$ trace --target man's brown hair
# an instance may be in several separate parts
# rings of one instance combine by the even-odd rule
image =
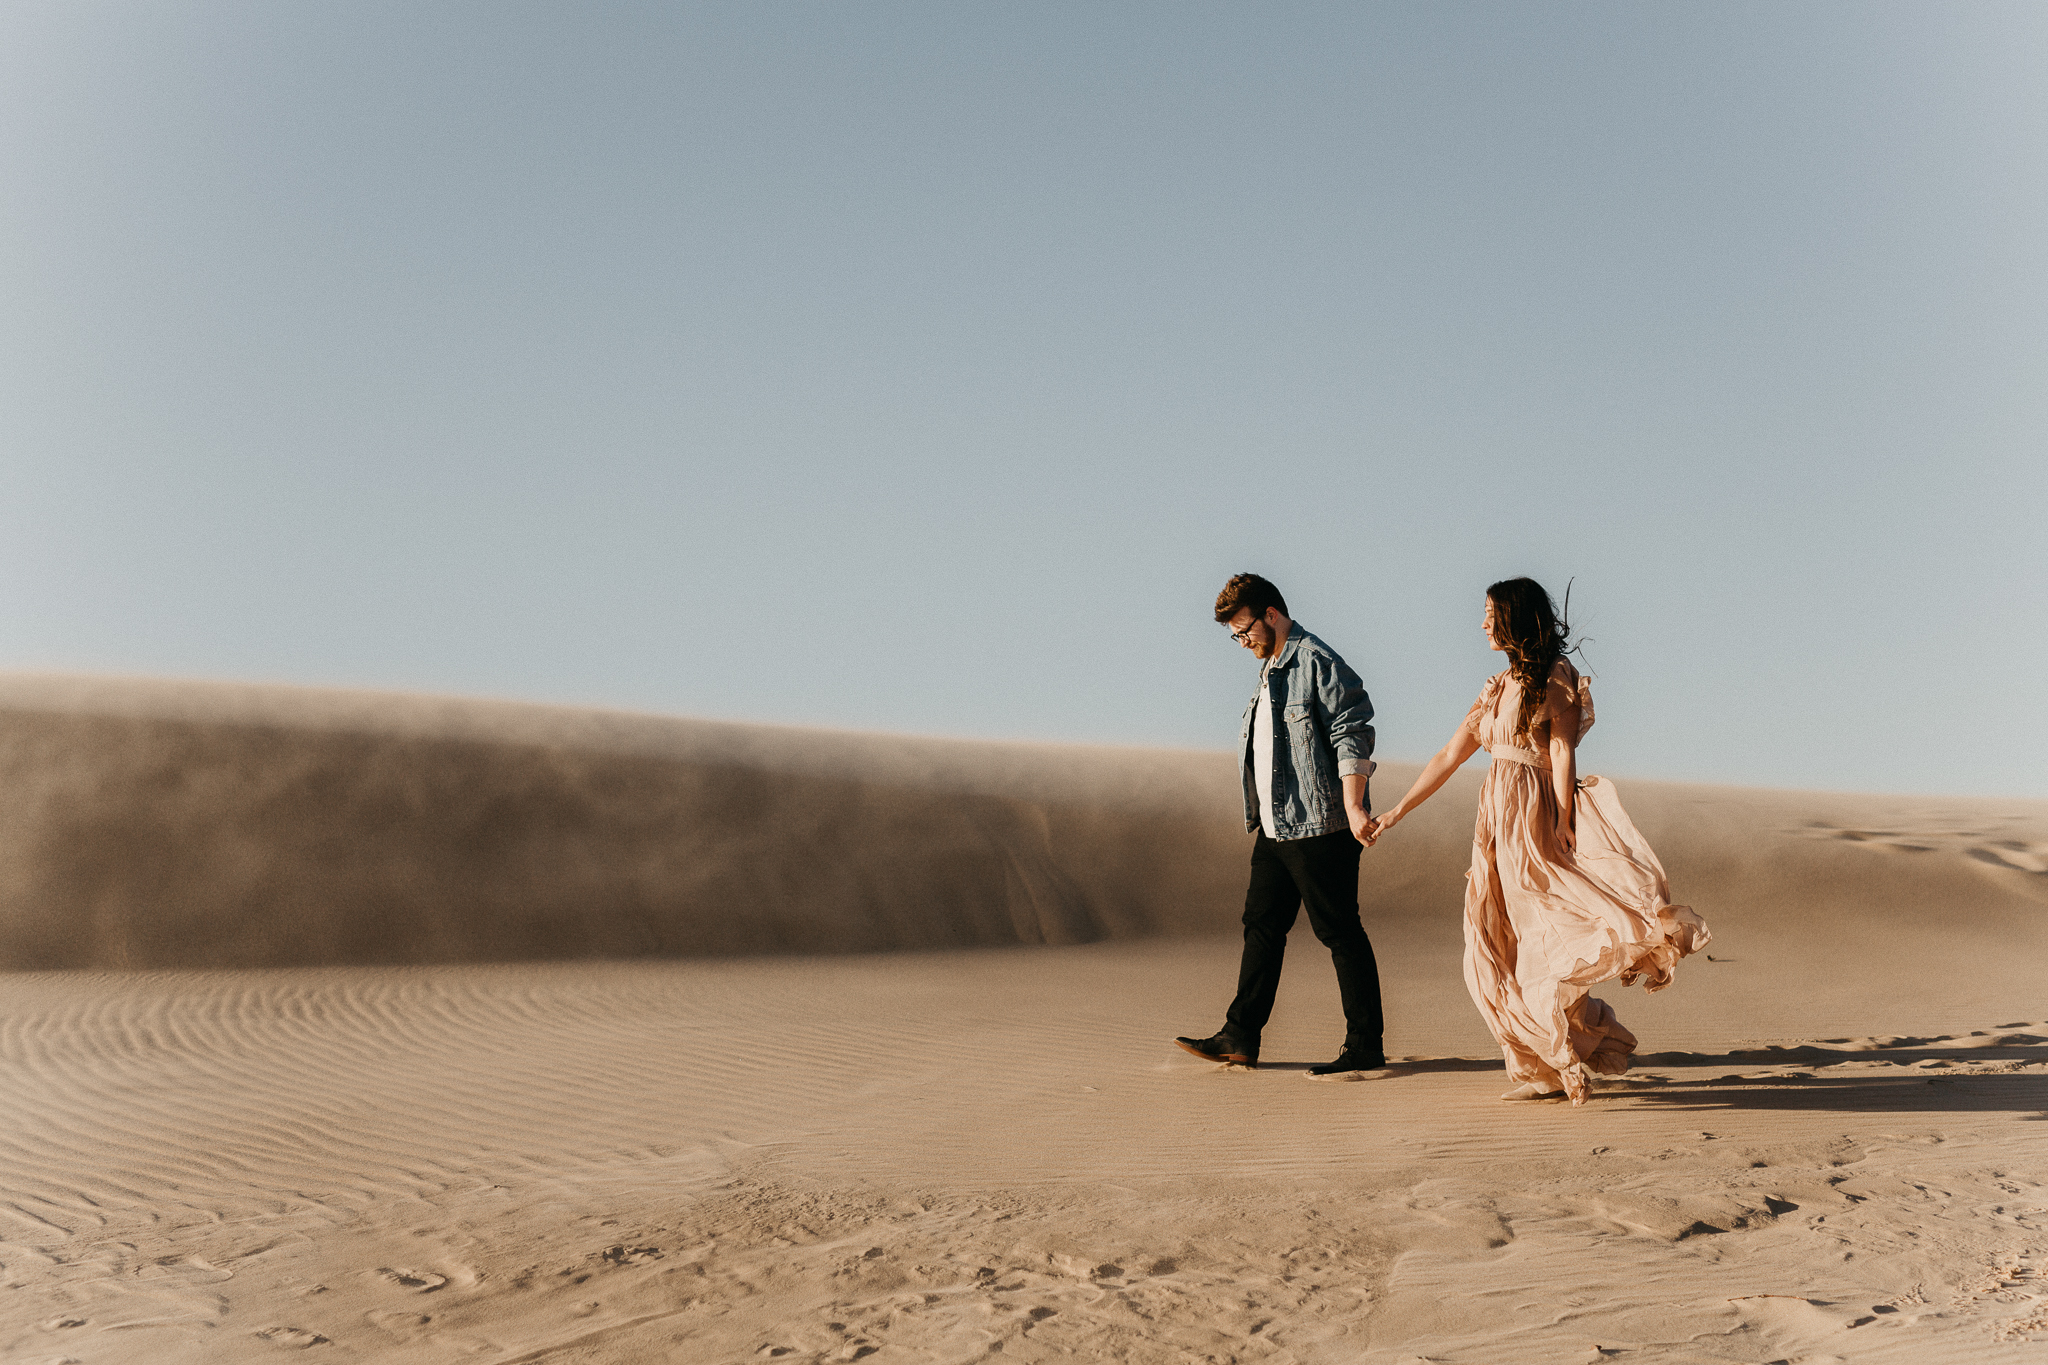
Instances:
[[[1215,620],[1226,624],[1240,610],[1250,608],[1257,619],[1263,619],[1267,607],[1276,608],[1284,616],[1289,615],[1284,597],[1272,583],[1257,574],[1241,573],[1230,578],[1216,599]]]

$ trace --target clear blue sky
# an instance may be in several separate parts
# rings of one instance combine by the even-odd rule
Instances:
[[[98,3],[62,0],[0,7],[0,665],[445,691],[871,729],[1223,748],[1253,678],[1208,611],[1227,574],[1257,568],[1364,674],[1381,712],[1381,754],[1419,758],[1445,739],[1495,664],[1477,630],[1484,584],[1520,572],[1572,590],[1603,714],[1583,761],[1595,772],[1790,786],[2048,796],[2043,677],[2048,660],[2048,7],[2037,4],[1381,5]]]

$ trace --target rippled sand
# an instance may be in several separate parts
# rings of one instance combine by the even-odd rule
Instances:
[[[2048,1345],[2047,1019],[2039,984],[2048,946],[2048,804],[1762,793],[1626,781],[1623,795],[1717,941],[1664,995],[1609,994],[1646,1053],[1584,1110],[1497,1101],[1505,1079],[1457,977],[1457,918],[1469,800],[1456,786],[1365,859],[1364,902],[1388,983],[1391,1071],[1356,1082],[1307,1079],[1342,1033],[1326,956],[1303,930],[1260,1071],[1212,1069],[1170,1047],[1171,1034],[1213,1027],[1229,994],[1244,839],[1232,826],[1227,757],[897,741],[415,699],[16,678],[1,685],[0,928],[0,1360],[90,1363],[272,1360],[637,1362],[1073,1360],[1405,1361],[2033,1361]]]

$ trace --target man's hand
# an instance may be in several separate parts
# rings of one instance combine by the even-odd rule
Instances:
[[[1358,842],[1366,846],[1371,846],[1377,836],[1378,828],[1370,813],[1361,808],[1351,808],[1346,811],[1351,831]]]

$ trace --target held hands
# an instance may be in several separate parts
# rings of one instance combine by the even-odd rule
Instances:
[[[1390,812],[1387,816],[1377,819],[1367,813],[1354,811],[1350,813],[1353,834],[1360,843],[1368,847],[1375,845],[1378,838],[1393,826],[1400,817],[1399,812]]]

